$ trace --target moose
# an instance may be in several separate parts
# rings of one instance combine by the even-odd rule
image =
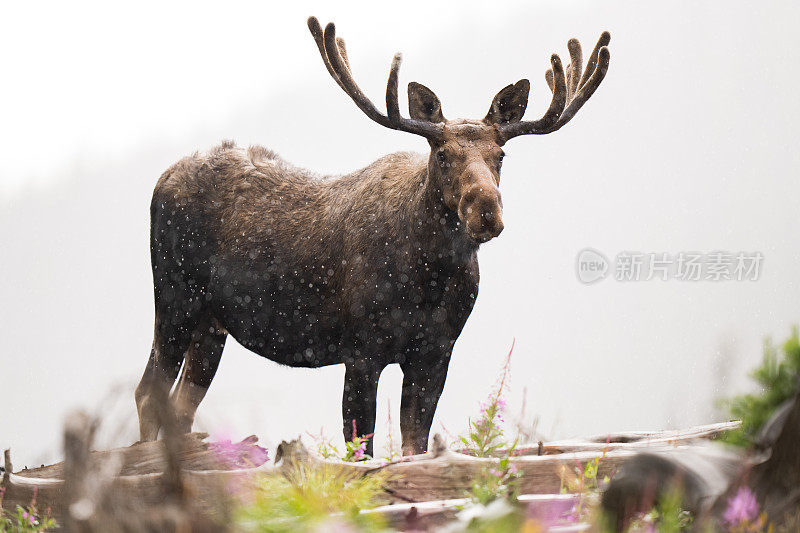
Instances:
[[[282,365],[313,368],[344,363],[345,371],[342,411],[345,440],[374,432],[378,378],[387,364],[398,363],[403,373],[400,418],[403,454],[424,453],[454,345],[476,301],[479,286],[478,247],[504,231],[499,183],[504,143],[519,135],[552,133],[568,123],[602,82],[609,64],[609,33],[604,31],[582,71],[582,51],[576,38],[568,42],[571,63],[565,69],[555,53],[545,77],[553,95],[548,109],[539,120],[522,121],[528,100],[529,81],[525,78],[500,90],[483,120],[446,120],[438,97],[428,88],[416,82],[408,83],[409,119],[400,115],[398,95],[399,53],[393,57],[386,90],[386,113],[380,112],[355,83],[343,39],[337,37],[333,22],[322,29],[315,16],[307,23],[329,75],[368,117],[384,127],[425,137],[431,154],[392,153],[349,175],[323,178],[288,163],[264,147],[239,148],[229,140],[207,152],[186,157],[169,168],[158,180],[151,202],[151,258],[155,303],[154,340],[146,368],[135,393],[141,440],[156,440],[160,429],[159,411],[169,397],[181,431],[190,432],[196,410],[212,382],[229,333],[247,349]]]

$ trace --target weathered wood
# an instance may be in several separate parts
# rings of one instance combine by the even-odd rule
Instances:
[[[299,441],[282,443],[275,460],[280,462],[279,470],[298,462],[307,462],[313,465],[324,465],[328,468],[339,468],[353,472],[369,473],[380,469],[391,475],[386,487],[393,499],[399,502],[420,502],[461,498],[470,490],[476,478],[500,467],[500,458],[479,458],[451,451],[435,442],[442,443],[441,438],[436,435],[430,453],[406,457],[400,460],[381,465],[375,461],[351,463],[321,459],[308,453]],[[561,486],[560,470],[562,466],[584,468],[586,463],[597,458],[602,458],[598,470],[598,476],[610,475],[634,453],[625,449],[606,453],[593,451],[569,453],[560,455],[511,457],[508,462],[518,470],[520,491],[527,494],[544,494],[559,493]]]
[[[104,461],[113,455],[119,455],[122,460],[120,475],[128,476],[163,472],[165,447],[163,439],[157,441],[137,443],[132,446],[102,451],[90,451],[90,462]],[[180,460],[185,469],[194,470],[218,469],[223,470],[232,468],[217,457],[203,440],[208,437],[208,433],[194,433],[183,436],[179,454]],[[42,467],[22,470],[17,474],[30,478],[41,478],[64,479],[64,462]]]
[[[4,452],[4,463],[2,480],[0,482],[0,486],[5,486],[8,482],[9,476],[13,470],[13,466],[11,462],[10,455],[10,449],[6,449]]]
[[[695,440],[713,438],[727,431],[733,430],[741,426],[740,420],[692,427],[687,429],[640,432],[635,431],[612,433],[580,439],[570,439],[547,442],[536,446],[523,446],[515,450],[515,455],[546,455],[582,451],[597,451],[623,449],[632,449],[683,443]]]
[[[391,474],[385,487],[388,500],[394,502],[391,520],[403,513],[401,505],[408,505],[406,512],[414,508],[419,519],[424,521],[429,509],[443,508],[440,514],[449,516],[452,509],[420,502],[455,500],[465,496],[478,476],[486,475],[490,469],[500,467],[498,458],[479,458],[449,450],[438,435],[428,454],[405,457],[387,464],[376,460],[355,463],[327,460],[310,453],[299,440],[281,443],[276,454],[275,463],[266,463],[250,468],[240,468],[224,463],[205,440],[206,434],[192,434],[180,438],[179,446],[166,447],[163,441],[138,443],[126,448],[88,453],[86,460],[91,464],[104,464],[116,457],[118,472],[108,482],[108,493],[124,494],[128,504],[141,508],[164,504],[164,488],[176,484],[163,481],[169,453],[180,466],[180,485],[196,508],[206,511],[220,503],[220,494],[227,494],[232,485],[245,489],[262,474],[283,474],[299,463],[366,475],[379,470]],[[565,441],[542,446],[551,452],[541,455],[522,455],[511,457],[510,462],[519,472],[520,492],[530,498],[561,492],[561,472],[564,467],[583,469],[587,462],[600,458],[598,477],[611,476],[641,449],[656,453],[675,453],[695,447],[694,441],[736,425],[728,423],[680,431],[627,434],[631,442],[596,443],[586,439],[580,444],[571,444]],[[29,502],[35,488],[39,491],[39,502],[51,506],[55,512],[64,506],[64,464],[7,474],[6,507]],[[255,447],[256,438],[249,438],[238,445]],[[554,450],[579,450],[558,453]]]
[[[472,501],[467,498],[454,499],[387,505],[361,511],[364,514],[377,514],[382,516],[386,519],[387,523],[396,529],[416,531],[421,530],[430,530],[443,525],[455,519],[460,511]],[[523,494],[518,497],[519,502],[531,506],[546,506],[555,502],[576,502],[580,496],[575,494]],[[578,530],[583,530],[584,526],[580,526]]]
[[[463,497],[473,484],[475,477],[484,474],[493,468],[498,468],[500,460],[495,458],[478,458],[448,451],[435,456],[428,454],[410,457],[395,463],[383,465],[373,462],[347,463],[322,459],[310,454],[303,449],[302,462],[365,474],[378,470],[385,470],[392,476],[386,487],[394,500],[401,502],[415,502],[448,499]],[[599,476],[610,475],[634,453],[628,450],[617,450],[604,454],[600,452],[577,452],[558,455],[512,457],[509,462],[516,467],[520,475],[520,490],[524,493],[537,494],[558,493],[562,484],[559,471],[562,465],[581,468],[589,461],[599,457],[604,457],[600,463]],[[184,482],[193,493],[204,493],[203,486],[210,484],[224,484],[230,482],[244,483],[258,474],[283,471],[298,458],[284,454],[278,466],[266,464],[256,468],[234,470],[216,469],[183,471]],[[131,491],[132,497],[141,497],[150,492],[160,493],[161,472],[135,475],[120,475],[114,481],[115,487]],[[61,491],[62,480],[11,474],[11,486],[25,490],[23,496],[32,494],[33,487],[40,487],[42,496]]]
[[[235,475],[220,479],[215,475],[230,467],[202,442],[206,435],[183,436],[176,432],[168,432],[166,441],[136,444],[127,448],[92,453],[88,452],[94,432],[94,423],[85,415],[77,414],[68,417],[65,429],[65,463],[34,470],[12,473],[9,454],[7,454],[8,473],[3,478],[3,507],[12,510],[18,505],[27,506],[36,494],[39,510],[49,510],[51,516],[71,531],[185,531],[190,525],[192,530],[216,530],[209,516],[213,513],[222,518],[229,508],[229,488],[225,483],[235,479]],[[205,469],[216,467],[220,470],[185,471],[182,466],[184,457],[191,458],[192,463]],[[120,476],[123,462],[128,472],[145,472]],[[56,474],[60,477],[48,478],[44,474]],[[255,445],[250,438],[246,445]]]
[[[96,428],[89,416],[81,412],[69,414],[65,422],[64,437],[64,447],[65,459],[64,463],[63,508],[60,513],[66,529],[70,531],[82,531],[90,529],[88,521],[95,512],[97,504],[96,497],[101,491],[92,491],[89,485],[90,470],[92,466],[89,461],[89,451]]]

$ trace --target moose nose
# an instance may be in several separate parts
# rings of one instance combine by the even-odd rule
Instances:
[[[488,213],[484,215],[487,220],[488,224],[491,229],[492,237],[496,237],[504,230],[504,225],[502,219],[498,217],[491,213]]]
[[[499,235],[504,229],[502,218],[502,205],[499,191],[496,186],[482,186],[476,186],[468,189],[462,197],[459,208],[460,219],[465,223],[468,234],[479,242],[485,242]]]

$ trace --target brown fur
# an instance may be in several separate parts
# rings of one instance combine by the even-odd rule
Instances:
[[[206,153],[183,158],[164,173],[156,185],[151,206],[151,255],[156,313],[153,348],[136,394],[141,440],[154,440],[159,430],[157,402],[173,384],[183,363],[183,371],[172,398],[183,430],[189,431],[197,408],[214,377],[228,333],[248,349],[283,365],[310,367],[344,363],[343,428],[345,439],[374,432],[378,376],[386,365],[398,362],[404,374],[400,416],[404,453],[425,451],[434,412],[443,388],[452,349],[471,311],[478,293],[477,246],[503,232],[502,207],[499,185],[504,142],[512,136],[561,126],[560,111],[573,115],[603,77],[594,73],[574,97],[579,70],[570,70],[570,105],[564,110],[565,80],[556,58],[554,100],[543,122],[522,123],[529,85],[526,79],[500,90],[484,120],[446,120],[436,94],[420,84],[409,84],[410,119],[400,118],[397,103],[398,54],[393,62],[387,90],[387,116],[379,112],[354,83],[343,43],[330,23],[324,32],[313,17],[308,23],[327,69],[337,83],[369,117],[384,126],[426,136],[432,149],[428,157],[410,153],[389,154],[362,169],[339,177],[321,177],[289,164],[265,147],[238,148],[229,140]],[[603,37],[592,57],[596,64],[608,66]]]

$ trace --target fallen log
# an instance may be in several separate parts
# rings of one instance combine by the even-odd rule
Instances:
[[[301,463],[365,474],[380,470],[386,471],[391,475],[385,487],[388,503],[408,504],[464,498],[477,477],[499,466],[499,458],[480,458],[449,450],[437,435],[429,453],[385,463],[376,460],[354,463],[323,459],[307,451],[299,440],[282,443],[278,448],[274,464],[265,462],[244,468],[239,464],[223,461],[213,444],[205,442],[207,434],[173,435],[170,448],[163,441],[140,443],[114,450],[87,452],[82,461],[89,465],[105,465],[106,489],[107,494],[124,494],[127,501],[143,507],[164,503],[165,485],[173,487],[167,493],[177,493],[179,488],[189,494],[193,505],[207,510],[219,504],[221,494],[228,494],[230,486],[246,487],[261,475],[285,473],[293,464]],[[511,457],[510,462],[519,472],[519,492],[528,495],[558,494],[562,487],[561,472],[563,467],[583,469],[588,462],[599,458],[598,479],[612,475],[639,450],[666,452],[692,447],[694,442],[735,427],[735,423],[725,423],[678,431],[613,434],[604,438],[610,442],[599,442],[603,437],[543,444],[544,453],[532,455],[523,454]],[[65,517],[63,509],[69,504],[64,479],[69,467],[62,463],[14,473],[9,460],[3,482],[6,492],[4,507],[13,509],[15,505],[27,505],[37,490],[40,508],[50,507],[57,519]],[[249,437],[237,445],[247,457],[247,450],[257,452],[257,438]],[[180,464],[179,481],[175,477],[175,464]]]
[[[386,505],[362,511],[365,514],[379,514],[383,516],[389,525],[396,529],[413,531],[430,530],[444,525],[454,520],[464,507],[472,503],[469,498],[454,499]],[[553,503],[568,504],[575,503],[580,496],[575,494],[537,494],[535,495],[522,495],[517,498],[519,502],[529,507],[545,507]],[[581,525],[576,530],[580,531],[586,529]]]
[[[527,445],[516,447],[513,452],[514,456],[529,455],[549,455],[583,451],[605,451],[617,449],[632,449],[683,443],[703,439],[712,439],[726,432],[742,426],[739,420],[691,427],[680,430],[640,431],[617,432],[578,439],[568,439],[545,442],[540,442],[534,446]],[[470,455],[470,450],[461,448],[454,451]]]

